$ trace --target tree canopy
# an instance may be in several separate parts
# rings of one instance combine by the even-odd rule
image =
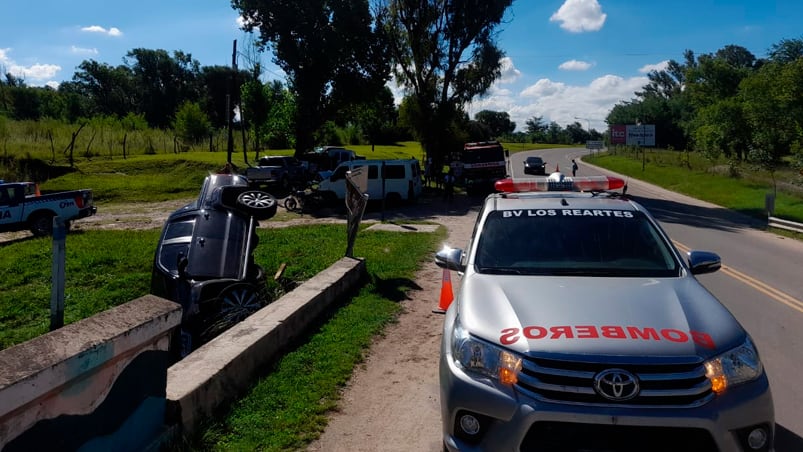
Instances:
[[[247,31],[259,31],[261,46],[272,49],[275,63],[287,73],[289,87],[295,96],[295,118],[296,154],[309,150],[314,146],[313,134],[333,113],[349,103],[365,100],[382,89],[389,76],[389,68],[385,53],[382,29],[375,26],[367,0],[340,1],[323,0],[232,0],[233,7],[242,13]]]
[[[463,118],[463,109],[466,103],[483,94],[500,75],[500,61],[504,54],[495,41],[496,31],[513,0],[458,0],[446,2],[438,0],[386,0],[378,12],[378,21],[387,36],[396,80],[404,88],[414,106],[408,109],[409,120],[427,153],[437,165],[443,162],[446,155],[463,141],[455,129],[455,122]]]

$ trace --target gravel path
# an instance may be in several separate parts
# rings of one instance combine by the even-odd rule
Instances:
[[[438,373],[438,365],[443,315],[431,313],[438,306],[443,270],[433,264],[422,267],[416,277],[417,289],[410,292],[398,322],[387,327],[384,335],[375,341],[365,362],[358,368],[344,391],[337,411],[330,416],[329,424],[320,439],[310,445],[308,451],[372,451],[436,452],[442,450]],[[456,247],[465,247],[470,237],[477,210],[465,197],[457,196],[454,202],[448,206],[437,199],[420,213],[428,219],[444,225],[448,231],[447,243]],[[459,277],[452,271],[451,278],[455,293],[459,286]]]

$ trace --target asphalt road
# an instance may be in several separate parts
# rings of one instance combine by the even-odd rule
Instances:
[[[716,273],[700,276],[699,280],[732,312],[752,336],[759,349],[762,361],[768,373],[774,398],[777,429],[776,451],[781,452],[803,451],[803,385],[799,384],[803,371],[803,246],[801,242],[763,231],[764,223],[725,209],[642,182],[630,178],[627,193],[650,210],[681,251],[692,249],[714,251],[722,257],[723,267]],[[516,177],[523,177],[523,159],[530,154],[541,155],[547,163],[548,172],[554,171],[557,164],[564,173],[571,173],[571,159],[580,158],[590,152],[583,148],[571,149],[558,149],[514,154],[510,163],[512,174]],[[586,164],[579,160],[580,168],[577,175],[613,174],[605,170]]]

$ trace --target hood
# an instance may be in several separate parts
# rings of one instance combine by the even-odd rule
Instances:
[[[464,278],[459,297],[458,314],[463,327],[476,336],[521,353],[545,353],[635,356],[699,356],[705,359],[742,343],[747,334],[728,310],[692,277],[670,278],[622,278],[511,276],[472,274],[470,278]]]

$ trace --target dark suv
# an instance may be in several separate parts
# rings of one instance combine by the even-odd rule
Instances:
[[[524,162],[524,174],[541,175],[546,175],[546,164],[541,157],[535,156],[528,156]]]
[[[173,212],[165,222],[155,254],[150,291],[155,295],[180,303],[183,309],[180,332],[175,337],[173,349],[182,357],[260,308],[267,303],[264,270],[254,262],[253,252],[259,242],[255,231],[259,220],[269,219],[275,214],[277,206],[275,198],[266,192],[249,188],[247,177],[233,174],[214,174],[206,177],[197,200]]]

